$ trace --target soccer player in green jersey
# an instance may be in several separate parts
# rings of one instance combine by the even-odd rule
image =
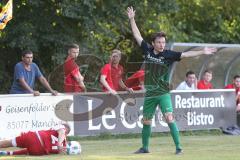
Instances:
[[[149,153],[148,147],[149,145],[149,140],[151,132],[151,121],[155,112],[157,106],[159,106],[168,124],[174,142],[176,146],[176,154],[182,153],[182,150],[179,138],[179,132],[176,124],[173,117],[173,109],[171,101],[169,83],[169,73],[171,65],[176,61],[180,61],[182,58],[198,56],[204,54],[208,55],[212,54],[216,52],[216,48],[210,48],[206,47],[202,50],[198,51],[178,52],[173,51],[169,50],[165,50],[166,36],[164,32],[159,32],[153,35],[152,41],[150,45],[144,41],[134,19],[135,15],[135,10],[133,10],[133,7],[128,7],[127,12],[134,38],[135,38],[138,44],[142,48],[145,58],[145,81],[144,83],[146,91],[144,100],[143,111],[143,117],[142,121],[143,125],[142,134],[142,147],[134,153]]]

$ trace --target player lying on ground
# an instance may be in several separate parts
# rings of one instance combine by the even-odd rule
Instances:
[[[0,148],[16,147],[23,148],[25,149],[19,149],[21,150],[11,151],[0,151],[0,155],[42,155],[53,154],[66,153],[66,135],[68,135],[70,131],[70,127],[66,124],[61,124],[58,128],[54,129],[35,131],[29,131],[25,133],[21,133],[21,135],[14,138],[10,140],[1,140],[0,143]]]

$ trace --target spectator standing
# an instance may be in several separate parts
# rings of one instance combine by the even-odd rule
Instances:
[[[14,78],[13,83],[11,87],[10,94],[22,94],[31,93],[35,96],[39,96],[40,94],[40,92],[36,90],[34,90],[35,79],[37,78],[46,89],[54,95],[58,95],[57,91],[53,90],[46,79],[42,74],[37,64],[33,63],[33,55],[32,51],[28,50],[22,52],[22,61],[17,63],[15,66],[14,71]]]
[[[111,54],[109,63],[103,66],[101,69],[100,83],[101,83],[103,91],[105,92],[109,92],[114,95],[117,94],[117,91],[125,90],[131,92],[133,92],[132,88],[128,88],[124,83],[122,78],[123,76],[123,67],[119,64],[121,59],[121,51],[116,49],[114,49]]]
[[[86,92],[86,88],[84,82],[84,77],[81,75],[79,67],[75,61],[77,58],[79,54],[79,46],[76,44],[70,44],[68,47],[68,56],[66,60],[65,59],[64,68],[64,91],[67,92]]]

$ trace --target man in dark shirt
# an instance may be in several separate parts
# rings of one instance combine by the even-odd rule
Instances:
[[[146,92],[144,101],[143,112],[143,116],[142,143],[142,147],[134,153],[149,153],[148,147],[149,145],[149,140],[151,132],[151,121],[155,112],[157,106],[159,106],[168,124],[174,142],[176,146],[176,154],[182,153],[182,149],[180,143],[179,136],[179,132],[176,124],[173,117],[173,109],[171,101],[169,83],[169,75],[170,67],[175,61],[179,61],[183,58],[188,57],[192,57],[204,54],[209,55],[216,51],[216,48],[209,48],[205,47],[204,49],[199,51],[177,52],[169,50],[165,50],[166,36],[164,32],[160,32],[155,34],[152,39],[152,46],[149,46],[143,39],[134,19],[135,15],[135,12],[132,7],[128,7],[127,12],[134,38],[135,38],[138,44],[142,49],[145,56],[145,86]]]

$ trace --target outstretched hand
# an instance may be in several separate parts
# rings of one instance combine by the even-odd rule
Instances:
[[[128,17],[129,19],[133,19],[135,16],[135,9],[134,11],[132,6],[130,7],[128,7],[127,10]]]
[[[213,48],[207,47],[206,46],[203,50],[204,54],[209,55],[214,54],[217,50],[218,49],[211,47]]]

